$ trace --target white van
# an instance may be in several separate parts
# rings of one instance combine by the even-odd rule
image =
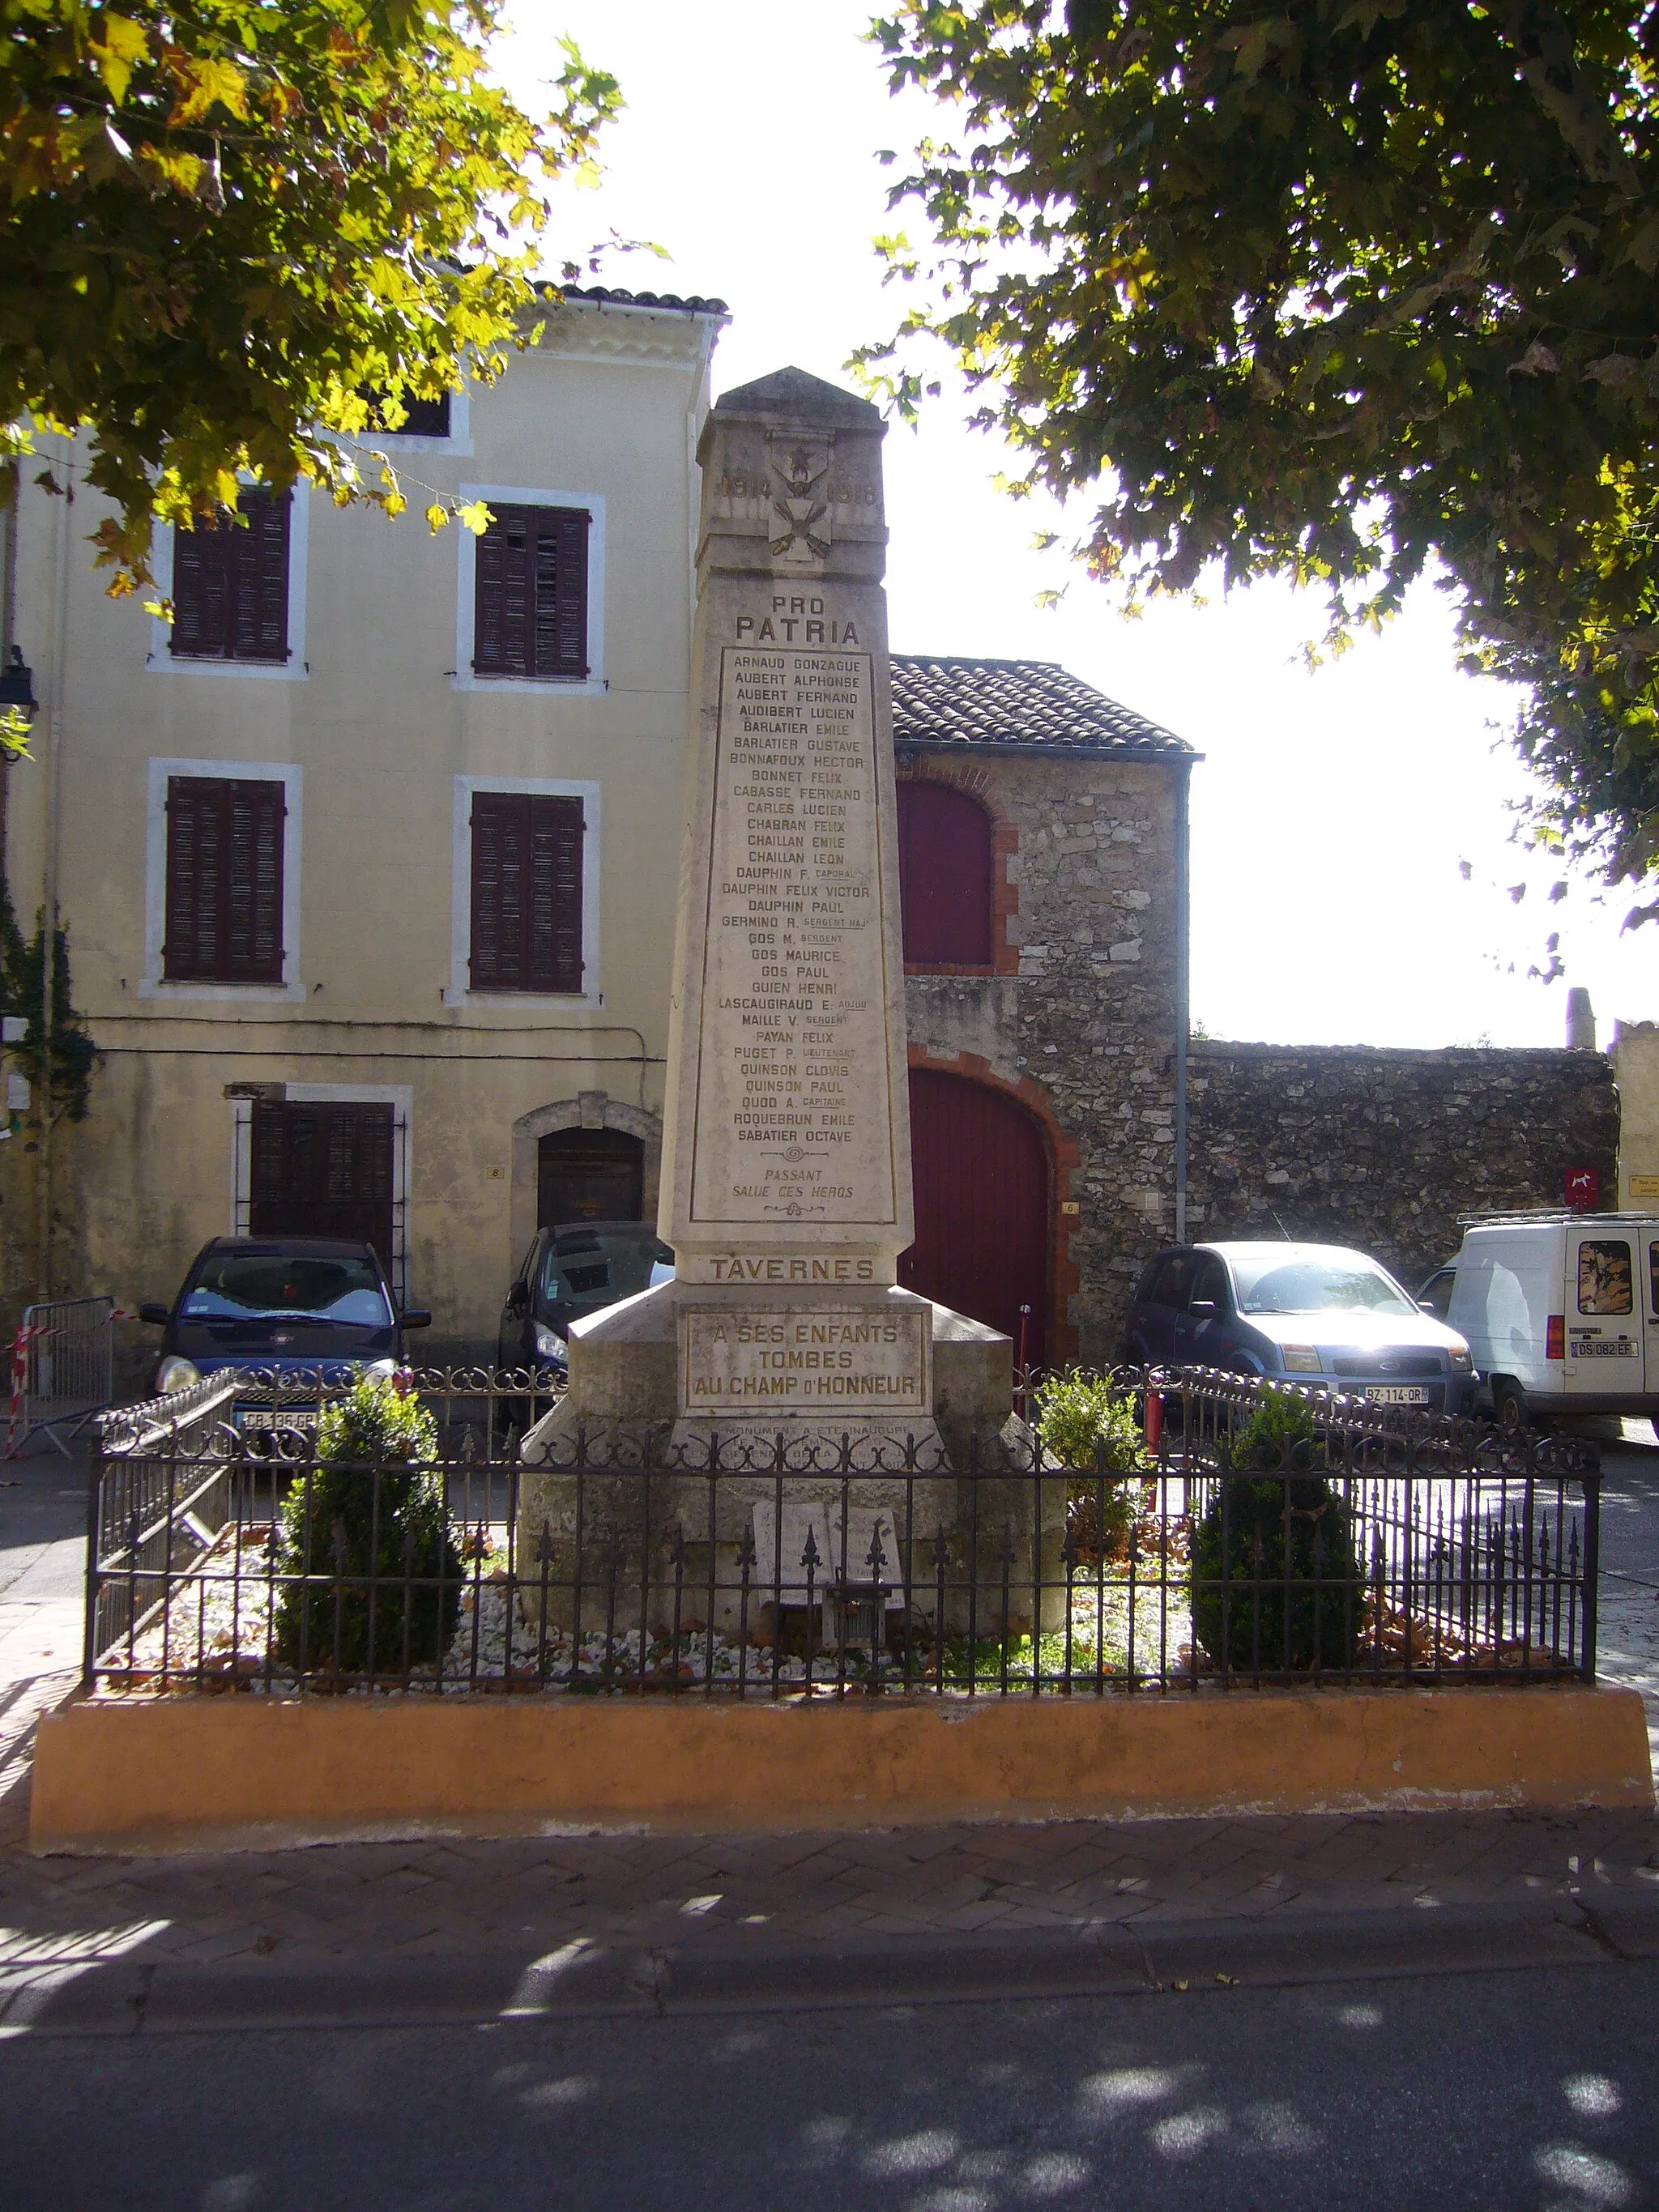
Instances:
[[[1455,1262],[1447,1319],[1467,1340],[1498,1421],[1520,1427],[1532,1416],[1603,1413],[1655,1416],[1659,1411],[1659,1218],[1646,1212],[1591,1214],[1551,1211],[1470,1218]]]

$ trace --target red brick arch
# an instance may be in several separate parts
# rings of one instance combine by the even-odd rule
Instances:
[[[1056,1365],[1078,1356],[1078,1331],[1069,1315],[1070,1300],[1080,1285],[1080,1271],[1069,1249],[1073,1217],[1061,1211],[1072,1194],[1073,1178],[1079,1164],[1079,1145],[1058,1123],[1048,1093],[1029,1076],[1012,1084],[1002,1079],[981,1056],[964,1052],[946,1059],[912,1045],[908,1055],[910,1068],[957,1077],[1014,1101],[1036,1121],[1047,1153],[1049,1170],[1047,1278],[1046,1348],[1048,1363]]]

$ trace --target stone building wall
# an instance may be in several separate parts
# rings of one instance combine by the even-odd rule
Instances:
[[[1374,1254],[1413,1287],[1460,1244],[1459,1214],[1485,1208],[1560,1206],[1567,1167],[1595,1166],[1607,1205],[1615,1203],[1620,1109],[1611,1061],[1601,1053],[1562,1050],[1290,1048],[1196,1040],[1191,1047],[1188,1234],[1196,1241],[1289,1235],[1356,1245]]]
[[[922,755],[901,763],[901,774],[954,782],[975,793],[1006,837],[1006,942],[1018,954],[1008,975],[909,974],[907,988],[912,1062],[957,1070],[1011,1090],[1045,1123],[1055,1170],[1054,1357],[1109,1358],[1127,1297],[1144,1258],[1174,1230],[1175,811],[1181,769],[1161,763],[977,753],[965,758]]]
[[[1615,1022],[1610,1055],[1620,1091],[1620,1115],[1619,1204],[1626,1207],[1652,1206],[1659,1197],[1659,1024]]]

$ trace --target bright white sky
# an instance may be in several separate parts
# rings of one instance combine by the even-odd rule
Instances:
[[[1445,610],[1427,589],[1389,633],[1310,677],[1296,650],[1319,626],[1317,605],[1271,585],[1201,607],[1176,603],[1130,624],[1063,555],[1030,550],[1045,515],[995,490],[1000,448],[962,427],[965,409],[948,385],[920,434],[894,428],[886,447],[891,635],[896,650],[1050,659],[1185,738],[1206,757],[1193,778],[1193,1013],[1212,1036],[1300,1042],[1557,1044],[1564,1041],[1566,983],[1589,987],[1604,1045],[1613,1022],[1659,1017],[1659,927],[1620,935],[1629,898],[1578,882],[1559,906],[1546,896],[1560,870],[1507,842],[1522,771],[1499,737],[1506,694],[1455,673]],[[628,109],[603,142],[607,173],[599,191],[567,195],[563,248],[616,233],[661,243],[672,260],[634,254],[608,263],[607,282],[726,299],[734,317],[714,359],[716,392],[790,363],[845,385],[853,347],[890,331],[901,308],[869,241],[896,223],[876,152],[949,133],[951,118],[924,100],[890,99],[874,50],[863,42],[864,0],[519,0],[501,68],[527,107],[545,107],[561,30],[620,78]],[[1558,929],[1567,975],[1548,988],[1526,976]],[[1059,610],[1039,610],[1038,593],[1070,584]]]

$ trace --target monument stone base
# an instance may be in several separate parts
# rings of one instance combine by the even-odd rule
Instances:
[[[848,1289],[759,1303],[752,1291],[674,1282],[622,1302],[572,1327],[568,1394],[523,1439],[518,1551],[527,1562],[545,1536],[568,1545],[577,1535],[571,1470],[582,1466],[587,1576],[605,1572],[593,1531],[641,1511],[636,1470],[649,1466],[650,1541],[678,1530],[694,1588],[708,1577],[712,1546],[724,1598],[714,1608],[726,1628],[744,1526],[769,1554],[780,1466],[790,1474],[785,1513],[831,1510],[848,1472],[859,1540],[848,1547],[851,1573],[865,1553],[864,1521],[884,1515],[886,1529],[945,1534],[958,1562],[975,1553],[980,1574],[996,1578],[994,1530],[1006,1529],[1023,1562],[1040,1519],[1045,1581],[1059,1579],[1066,1484],[1033,1480],[1036,1440],[1012,1407],[1012,1347],[1006,1335],[902,1288]],[[899,1411],[877,1410],[868,1398],[833,1395],[842,1376],[879,1380],[885,1373],[893,1396],[917,1392]],[[733,1412],[734,1394],[769,1377],[794,1387],[757,1401],[764,1410]],[[1058,1596],[1024,1589],[1015,1605],[1023,1619],[1058,1611]],[[857,1339],[851,1365],[789,1364],[845,1357],[835,1338]],[[981,1620],[991,1620],[998,1595],[988,1584],[975,1601]],[[958,1584],[946,1609],[966,1619],[970,1601]],[[562,1626],[568,1605],[554,1598],[549,1613]]]
[[[817,1445],[820,1460],[836,1458],[847,1437],[865,1465],[878,1444],[886,1465],[902,1468],[908,1454],[926,1471],[991,1470],[1021,1458],[1029,1466],[1029,1432],[1013,1412],[1012,1345],[1006,1334],[903,1289],[848,1289],[767,1304],[764,1319],[785,1333],[795,1325],[889,1323],[894,1338],[881,1360],[857,1359],[852,1379],[915,1382],[915,1395],[895,1386],[889,1399],[835,1395],[845,1370],[777,1367],[776,1381],[799,1387],[767,1396],[734,1395],[741,1385],[769,1380],[767,1371],[736,1374],[726,1346],[709,1341],[726,1322],[728,1336],[760,1319],[754,1291],[673,1282],[635,1296],[574,1325],[569,1334],[569,1386],[562,1401],[525,1436],[522,1457],[527,1480],[538,1464],[573,1465],[580,1449],[588,1464],[636,1463],[647,1439],[658,1460],[707,1465],[712,1437],[721,1441],[720,1465],[738,1467],[748,1454],[770,1465],[781,1434],[793,1465],[799,1446]],[[780,1340],[757,1347],[759,1359],[799,1357]],[[696,1389],[698,1382],[726,1383],[722,1392]]]

